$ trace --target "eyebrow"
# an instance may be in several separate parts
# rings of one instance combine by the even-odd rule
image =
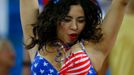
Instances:
[[[80,16],[76,18],[80,19],[85,19],[85,17],[83,16]],[[70,19],[74,18],[70,16],[65,16],[65,18],[72,18]]]

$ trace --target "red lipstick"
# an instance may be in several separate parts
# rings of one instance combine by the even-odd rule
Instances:
[[[77,38],[77,34],[70,34],[69,37],[71,41],[75,41]]]

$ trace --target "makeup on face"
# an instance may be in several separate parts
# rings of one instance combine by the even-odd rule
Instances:
[[[60,24],[57,28],[58,36],[58,38],[64,42],[65,43],[72,43],[76,41],[77,41],[79,35],[84,28],[85,26],[85,19],[84,12],[81,6],[79,5],[72,5],[70,10],[69,13],[65,16],[61,22],[61,26]]]
[[[75,41],[77,39],[78,35],[79,34],[71,33],[73,34],[69,34],[69,38],[71,41]]]

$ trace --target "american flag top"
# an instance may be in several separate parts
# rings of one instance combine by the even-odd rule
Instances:
[[[60,70],[61,71],[57,71],[53,65],[38,53],[38,55],[36,55],[33,62],[32,61],[31,69],[32,75],[97,75],[95,70],[92,65],[90,59],[85,50],[84,46],[82,44],[82,50],[80,50],[74,53],[71,53],[69,57],[65,60]]]

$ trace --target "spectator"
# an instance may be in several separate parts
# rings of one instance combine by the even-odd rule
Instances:
[[[0,75],[9,75],[9,72],[11,68],[15,65],[15,53],[13,48],[11,44],[8,40],[0,38]]]

